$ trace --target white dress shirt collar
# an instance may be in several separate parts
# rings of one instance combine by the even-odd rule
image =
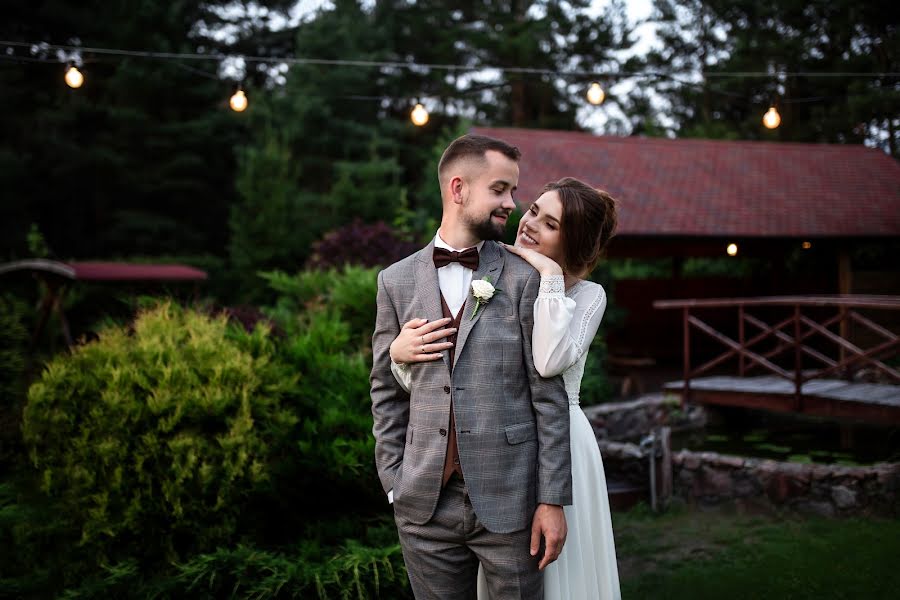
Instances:
[[[438,231],[435,237],[435,247],[442,248],[453,251],[461,252],[469,248],[458,249],[453,247],[444,241],[441,237],[439,231]],[[484,244],[484,240],[477,243],[474,247],[480,252]]]

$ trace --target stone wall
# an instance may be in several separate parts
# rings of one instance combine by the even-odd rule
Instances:
[[[662,394],[650,394],[634,400],[625,402],[605,403],[584,408],[585,413],[591,423],[598,438],[620,441],[636,441],[656,427],[667,426],[674,431],[703,427],[706,422],[706,414],[701,406],[688,405],[687,409],[682,412],[679,397]]]
[[[866,515],[873,514],[900,516],[900,463],[880,463],[875,465],[851,467],[819,464],[804,464],[686,450],[682,450],[671,455],[672,494],[691,504],[705,506],[729,504],[750,510],[790,510],[827,516]],[[595,431],[607,478],[649,488],[650,471],[648,450],[638,444],[651,430],[669,426],[673,431],[703,427],[706,422],[706,413],[702,407],[689,405],[683,412],[678,402],[662,394],[653,394],[628,402],[615,402],[586,407],[585,412]],[[657,460],[656,474],[664,472],[660,456]]]
[[[868,466],[846,466],[793,463],[682,450],[673,454],[674,494],[692,504],[713,505],[731,502],[749,508],[781,508],[826,516],[841,516],[878,514],[896,516],[900,513],[900,463],[884,463]]]
[[[877,515],[900,517],[900,463],[883,463],[867,466],[847,466],[794,463],[685,450],[671,454],[673,495],[693,505],[706,506],[729,504],[750,511],[786,510],[825,516]],[[598,443],[608,478],[649,487],[649,457],[647,449],[635,443],[599,439]],[[656,473],[663,473],[663,467],[658,463]]]

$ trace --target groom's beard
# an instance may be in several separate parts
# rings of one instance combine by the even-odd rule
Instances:
[[[492,240],[494,241],[501,240],[505,234],[506,224],[499,224],[492,221],[493,216],[509,216],[509,211],[501,209],[490,214],[486,219],[479,221],[469,221],[470,231],[480,240]]]

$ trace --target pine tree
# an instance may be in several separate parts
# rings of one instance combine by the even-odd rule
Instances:
[[[658,22],[662,49],[646,57],[650,66],[677,71],[688,69],[703,73],[703,78],[692,86],[664,80],[654,88],[669,102],[677,133],[684,136],[729,137],[791,141],[877,144],[896,157],[900,141],[900,79],[882,74],[900,72],[900,8],[871,1],[810,2],[799,0],[765,4],[744,0],[656,0],[654,20]],[[781,127],[771,132],[761,126],[762,115],[771,104],[776,106],[782,117]],[[807,77],[801,73],[863,73],[867,76]],[[773,73],[771,77],[732,76],[728,74],[760,71]],[[784,78],[780,73],[799,73]]]

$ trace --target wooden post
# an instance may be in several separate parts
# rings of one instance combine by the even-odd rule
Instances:
[[[681,409],[684,410],[687,402],[689,402],[690,388],[690,336],[689,309],[686,305],[683,309],[683,355],[683,368],[684,372],[683,387],[681,401]]]
[[[62,307],[62,303],[65,292],[65,287],[60,286],[58,293],[54,296],[53,309],[59,320],[63,337],[68,347],[74,346],[74,342],[72,338],[70,328]]]
[[[801,309],[799,303],[794,306],[794,338],[793,342],[794,346],[795,394],[794,405],[794,409],[797,413],[801,411],[802,383],[803,383],[802,374],[802,360],[800,336],[800,325]]]
[[[32,335],[28,350],[30,356],[37,346],[40,337],[46,325],[54,305],[56,293],[56,286],[50,280],[39,277],[45,286],[44,296],[41,300],[38,312],[38,320],[37,325]]]
[[[850,257],[846,247],[839,249],[838,258],[838,292],[842,295],[848,295],[852,293],[852,267]],[[839,333],[840,337],[848,341],[850,337],[850,325],[849,321],[846,317],[846,308],[842,306],[840,310],[842,318],[839,323]],[[839,360],[842,364],[846,359],[846,350],[842,345],[839,349]]]
[[[746,350],[745,343],[745,334],[744,311],[744,307],[741,303],[738,308],[739,312],[739,342],[742,350]],[[745,377],[745,360],[743,352],[738,354],[739,368],[739,377]]]
[[[659,443],[661,448],[660,467],[658,471],[660,477],[660,481],[657,489],[659,490],[658,504],[665,510],[669,505],[673,491],[673,475],[671,445],[671,431],[670,427],[666,426],[659,429]]]

